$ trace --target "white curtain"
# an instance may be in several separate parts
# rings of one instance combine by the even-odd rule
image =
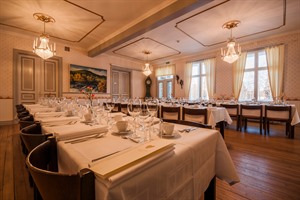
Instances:
[[[165,65],[167,66],[157,67],[155,70],[155,75],[156,77],[161,76],[175,75],[175,65]]]
[[[238,99],[239,97],[242,86],[244,75],[246,60],[247,56],[247,52],[243,52],[237,61],[233,63],[233,94],[235,99]]]
[[[213,98],[214,93],[215,89],[215,67],[216,59],[214,58],[210,58],[212,59],[207,59],[203,61],[205,69],[206,76],[207,88],[209,98]]]
[[[266,53],[268,70],[269,80],[270,85],[272,94],[274,100],[279,98],[282,96],[283,86],[283,79],[284,59],[284,45],[279,45],[281,46],[269,47],[265,48]]]
[[[184,87],[185,97],[189,98],[190,88],[191,84],[192,70],[192,62],[188,62],[190,63],[186,63],[186,65],[184,69],[184,82],[185,80]]]

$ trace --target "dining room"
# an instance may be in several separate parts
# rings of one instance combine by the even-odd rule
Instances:
[[[47,1],[41,0],[23,1],[9,0],[0,2],[0,143],[0,180],[1,186],[0,199],[187,199],[299,199],[299,176],[300,106],[300,53],[300,0],[199,0],[91,1],[73,0]],[[39,180],[41,170],[41,151],[52,151],[54,163],[47,164],[58,175],[69,175],[77,181],[83,181],[86,188],[75,189],[79,185],[63,184],[55,188],[53,183],[63,182],[68,180],[45,178]],[[38,142],[30,139],[31,135],[38,135]]]

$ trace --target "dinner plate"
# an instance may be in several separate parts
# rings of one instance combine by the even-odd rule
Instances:
[[[174,131],[173,134],[162,134],[162,137],[165,138],[176,138],[180,137],[180,133],[179,135],[178,131]]]
[[[122,132],[117,131],[113,132],[113,134],[120,135],[125,135],[130,134],[133,132],[130,130],[126,130],[128,131],[120,131]]]
[[[81,123],[92,123],[94,121],[81,121]]]

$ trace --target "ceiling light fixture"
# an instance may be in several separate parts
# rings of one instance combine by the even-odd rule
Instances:
[[[225,28],[230,29],[231,32],[230,37],[227,41],[227,49],[228,47],[226,54],[224,49],[223,51],[223,48],[221,48],[221,57],[225,62],[232,63],[236,61],[239,57],[241,54],[241,48],[238,43],[237,45],[237,49],[235,49],[236,40],[233,36],[232,38],[232,29],[236,27],[237,27],[240,22],[241,21],[235,20],[233,20],[231,21],[227,22],[221,27],[225,29]]]
[[[33,52],[39,56],[44,59],[47,59],[55,55],[56,55],[56,44],[54,43],[52,47],[52,43],[49,47],[49,36],[45,31],[45,24],[50,22],[53,23],[55,22],[55,19],[50,16],[47,15],[42,13],[34,13],[33,16],[36,20],[39,20],[43,22],[44,24],[44,32],[40,35],[39,39],[40,41],[40,45],[37,37],[33,43]]]
[[[145,50],[141,53],[144,53],[146,56],[147,57],[145,65],[143,72],[144,75],[147,76],[148,76],[152,73],[150,69],[150,63],[148,61],[148,55],[152,53],[151,52],[147,50]]]

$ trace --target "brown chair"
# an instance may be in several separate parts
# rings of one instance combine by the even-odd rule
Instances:
[[[33,115],[30,114],[30,115],[23,117],[19,119],[19,126],[20,130],[26,127],[35,123]]]
[[[190,121],[178,120],[165,119],[162,121],[172,123],[185,125],[190,126],[198,127],[203,128],[212,129],[212,126],[210,125],[205,124],[201,123],[195,122]]]
[[[263,109],[262,105],[243,105],[242,103],[241,108],[240,121],[240,130],[242,130],[243,124],[244,122],[244,130],[247,130],[247,120],[249,119],[253,120],[257,120],[259,121],[260,129],[260,134],[262,134],[263,120]]]
[[[292,129],[291,125],[292,117],[291,110],[291,106],[272,106],[266,105],[265,108],[265,114],[264,133],[266,136],[266,133],[270,134],[270,122],[273,121],[282,122],[286,123],[286,135],[290,138],[294,138],[294,132]]]
[[[235,118],[236,120],[236,130],[238,131],[240,128],[240,120],[239,109],[239,105],[237,104],[222,104],[219,106],[224,107],[225,107],[228,113],[231,118]]]
[[[38,146],[31,151],[26,159],[26,164],[34,181],[35,185],[43,199],[44,200],[95,200],[95,180],[94,173],[88,169],[82,169],[79,173],[75,174],[68,174],[58,173],[57,160],[57,155],[56,142],[54,137],[53,137]]]
[[[199,122],[197,123],[207,124],[207,109],[205,108],[189,108],[183,107],[182,112],[183,110],[182,119],[182,120],[186,121]]]
[[[176,106],[172,107],[161,106],[161,118],[163,119],[167,119],[180,120],[180,106]]]
[[[128,103],[121,103],[120,106],[120,112],[124,113],[124,114],[128,115],[127,104]]]

